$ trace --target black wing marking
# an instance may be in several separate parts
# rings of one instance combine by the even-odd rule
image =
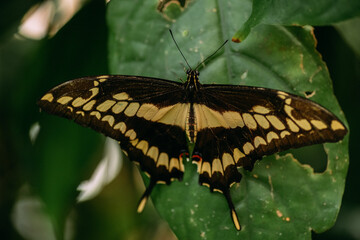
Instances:
[[[216,190],[222,192],[228,201],[232,218],[237,229],[241,228],[230,196],[229,189],[232,184],[241,180],[241,174],[237,171],[237,167],[241,166],[248,170],[252,169],[256,160],[260,159],[265,155],[293,148],[319,143],[340,141],[346,134],[347,129],[336,116],[321,106],[307,99],[291,94],[280,91],[255,87],[220,85],[202,85],[194,102],[195,115],[197,126],[197,140],[195,146],[195,152],[201,155],[201,158],[195,158],[200,176],[199,180],[201,184],[209,186],[211,191]]]
[[[184,172],[182,160],[179,156],[182,151],[187,150],[185,130],[185,113],[187,113],[187,104],[181,102],[183,98],[183,89],[181,84],[165,80],[151,78],[127,76],[99,76],[82,78],[70,81],[55,87],[42,97],[38,103],[42,110],[57,115],[73,120],[81,125],[89,127],[119,141],[122,149],[131,160],[140,164],[141,169],[150,175],[150,183],[140,202],[138,211],[142,211],[147,199],[156,183],[168,183],[175,178],[181,180]]]

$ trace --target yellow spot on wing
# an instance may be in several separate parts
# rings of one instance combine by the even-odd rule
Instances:
[[[101,112],[105,112],[111,108],[116,102],[117,101],[111,100],[107,100],[97,106],[96,109]]]
[[[238,112],[231,111],[227,111],[223,113],[222,112],[223,117],[230,127],[230,128],[243,127],[245,125],[241,116]]]
[[[300,129],[299,128],[291,119],[287,118],[286,119],[287,124],[292,132],[299,132]]]
[[[56,101],[59,103],[64,105],[65,104],[66,104],[74,98],[69,96],[68,96],[64,96],[60,98]]]
[[[345,128],[340,122],[336,120],[332,120],[331,125],[331,129],[335,131],[338,130],[345,130]]]
[[[74,107],[78,107],[83,105],[90,100],[99,93],[99,88],[96,87],[91,89],[88,91],[92,92],[92,93],[90,97],[85,99],[81,97],[76,98],[72,103],[72,104]]]
[[[128,102],[122,101],[121,102],[117,102],[112,108],[112,111],[116,114],[120,113],[121,112],[125,109],[128,104]]]
[[[153,146],[151,146],[146,155],[153,159],[155,163],[156,162],[157,162],[158,157],[159,153],[159,149],[157,147]]]
[[[92,100],[90,101],[83,106],[83,110],[88,111],[90,111],[93,107],[96,102],[96,100]]]
[[[253,107],[252,110],[257,113],[264,114],[268,114],[271,110],[266,107],[259,105],[257,105]]]
[[[129,99],[129,96],[126,92],[123,92],[113,95],[113,98],[117,100],[125,100]]]
[[[168,154],[167,154],[163,152],[161,153],[160,153],[157,163],[157,167],[161,165],[166,167],[168,170],[169,163],[169,159]]]
[[[176,170],[180,170],[179,164],[179,160],[175,158],[171,158],[170,161],[169,171],[171,172],[173,168],[178,169]]]
[[[210,178],[211,176],[211,167],[209,162],[204,162],[202,163],[201,172],[199,173],[204,174],[202,173],[207,172]]]
[[[278,94],[278,97],[282,99],[286,99],[286,96],[284,95]]]
[[[106,80],[109,76],[110,75],[102,75],[95,77],[98,79],[102,79]]]
[[[327,128],[327,125],[325,123],[320,120],[310,120],[311,124],[317,128],[317,129],[322,130]]]
[[[279,139],[279,137],[275,132],[271,131],[267,134],[267,142],[269,143],[274,139]]]
[[[255,120],[252,116],[252,115],[248,113],[244,113],[242,116],[246,126],[250,129],[255,129],[257,128],[257,124]]]
[[[52,93],[48,93],[44,95],[41,99],[42,100],[52,102],[54,98]]]
[[[267,145],[266,141],[261,137],[260,136],[256,136],[254,140],[254,143],[256,149],[259,145]]]
[[[264,129],[268,129],[270,126],[270,124],[263,115],[255,114],[254,113],[254,117],[258,124]]]
[[[214,172],[221,172],[219,173],[223,174],[223,171],[221,162],[219,158],[217,158],[213,160],[212,165],[212,174],[214,174]]]
[[[245,155],[237,148],[235,148],[233,153],[234,159],[236,163],[240,160],[238,159],[245,157]]]
[[[149,145],[147,141],[143,140],[141,140],[136,146],[136,148],[142,151],[144,155],[147,153]]]
[[[293,119],[296,123],[297,124],[303,129],[307,131],[311,130],[312,127],[311,126],[309,122],[305,119],[298,120],[294,119]]]
[[[286,136],[291,135],[290,132],[289,132],[285,130],[286,131],[282,131],[280,134],[281,139],[282,138],[285,138]]]
[[[234,160],[232,156],[228,153],[224,153],[222,157],[222,164],[225,171],[227,167],[233,165],[234,165]]]
[[[210,188],[210,185],[208,183],[204,182],[200,185],[202,185]],[[212,175],[210,174],[209,174],[210,176]]]
[[[147,103],[145,103],[141,105],[136,115],[138,116],[136,117],[141,117],[146,119],[147,120],[151,120],[153,117],[159,110],[155,105]]]
[[[89,114],[92,116],[95,116],[99,121],[101,117],[101,114],[97,111],[93,111]]]
[[[130,140],[134,140],[136,137],[136,133],[133,129],[129,129],[125,134],[126,137],[129,137]]]
[[[248,142],[244,144],[243,149],[244,152],[247,156],[251,151],[255,150],[254,149],[253,145],[249,142]]]
[[[285,92],[281,91],[277,91],[278,94],[280,95],[289,96],[289,94]]]
[[[124,134],[126,130],[126,124],[124,122],[120,122],[118,123],[113,127],[116,131],[118,129]]]
[[[213,191],[221,193],[223,193],[223,191],[221,189],[215,188],[214,187]]]
[[[287,105],[285,105],[284,108],[285,111],[290,118],[299,126],[303,129],[307,131],[311,130],[311,126],[309,122],[305,119],[296,119],[292,114],[292,110],[294,110],[291,106]]]
[[[130,142],[134,147],[138,144],[139,140],[140,139],[133,139],[135,140],[130,140]],[[136,162],[135,161],[135,163],[136,163]]]
[[[76,114],[79,114],[83,116],[84,118],[85,115],[83,111],[77,111]]]
[[[267,115],[266,118],[268,119],[272,126],[279,130],[281,130],[285,129],[285,125],[279,120],[279,118],[274,115]]]
[[[126,108],[124,112],[125,114],[126,115],[130,117],[134,116],[138,110],[140,106],[140,104],[136,102],[133,102],[129,104],[127,108]]]

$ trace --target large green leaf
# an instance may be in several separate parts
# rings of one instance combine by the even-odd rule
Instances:
[[[356,29],[359,25],[360,21],[360,17],[358,17],[336,24],[335,26],[338,31],[342,36],[355,53],[359,56],[360,56],[360,33],[359,31],[355,31],[352,29]]]
[[[251,15],[247,21],[235,35],[233,39],[240,41],[244,40],[251,30],[252,28],[261,23],[266,24],[299,25],[327,25],[349,19],[360,15],[360,1],[356,0],[339,1],[335,0],[319,0],[315,1],[309,0],[296,0],[292,1],[282,0],[252,0],[252,10]]]
[[[231,192],[243,228],[241,232],[236,231],[231,221],[225,199],[220,193],[210,193],[209,189],[198,185],[198,176],[195,166],[190,163],[185,163],[185,176],[183,182],[174,182],[169,186],[157,186],[152,194],[152,198],[157,209],[167,221],[179,239],[213,239],[218,238],[265,239],[309,239],[312,231],[323,232],[334,224],[340,206],[348,164],[347,144],[348,138],[338,143],[324,145],[328,162],[325,172],[315,174],[310,166],[301,164],[290,154],[276,154],[259,161],[252,172],[240,170],[244,176],[241,183],[233,186]],[[224,41],[230,37],[246,20],[250,13],[251,1],[226,2],[210,1],[197,1],[187,7],[179,17],[171,22],[161,12],[155,12],[157,1],[146,1],[140,6],[137,2],[111,1],[108,10],[108,22],[110,30],[109,48],[111,72],[115,74],[127,74],[151,76],[175,80],[185,77],[183,67],[184,63],[169,35],[168,28],[172,29],[181,49],[193,67],[211,53]],[[201,83],[220,83],[252,85],[279,89],[305,96],[323,105],[345,120],[338,104],[332,92],[331,81],[325,64],[316,50],[316,41],[311,27],[287,27],[272,25],[260,25],[255,27],[246,40],[240,44],[228,43],[224,48],[223,52],[202,66],[200,78]],[[315,156],[306,162],[318,161]]]

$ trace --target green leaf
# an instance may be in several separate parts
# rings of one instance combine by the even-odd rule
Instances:
[[[356,31],[352,30],[355,29],[359,26],[360,22],[360,17],[358,17],[336,24],[335,23],[335,27],[348,44],[357,55],[360,56],[360,43],[359,45],[360,39],[360,31]]]
[[[328,25],[349,19],[360,15],[360,1],[356,0],[341,1],[333,0],[320,0],[316,1],[308,0],[297,0],[293,1],[281,0],[253,0],[251,15],[247,21],[234,36],[233,39],[239,42],[245,39],[253,27],[259,24],[270,24],[293,25]]]
[[[103,138],[96,133],[67,120],[52,116],[44,116],[40,124],[41,130],[37,139],[36,144],[33,149],[32,161],[29,167],[32,185],[45,203],[58,237],[63,234],[65,220],[68,216],[69,208],[73,205],[78,194],[77,187],[84,177],[84,172],[93,164],[95,160],[101,159],[102,148],[103,146],[102,142]]]
[[[334,224],[340,206],[348,164],[348,155],[347,150],[348,136],[342,142],[324,145],[328,163],[324,173],[314,173],[310,166],[301,164],[290,154],[276,154],[256,163],[253,172],[240,170],[243,175],[242,181],[231,188],[231,192],[243,229],[239,233],[233,226],[225,198],[219,193],[210,193],[209,189],[198,185],[198,176],[195,165],[185,162],[185,175],[182,182],[174,182],[169,186],[159,185],[153,190],[152,198],[157,209],[172,229],[179,239],[214,239],[218,238],[233,239],[298,239],[310,239],[312,231],[323,232]],[[109,43],[110,70],[114,74],[127,74],[157,77],[178,81],[185,78],[184,62],[171,39],[167,28],[171,28],[180,47],[192,67],[207,57],[239,28],[250,15],[251,1],[226,2],[210,1],[197,1],[189,5],[176,21],[170,22],[161,13],[156,11],[157,1],[144,1],[140,8],[136,2],[124,1],[111,1],[108,7]],[[240,44],[228,43],[221,53],[202,65],[200,79],[201,83],[240,84],[267,87],[283,90],[307,97],[323,105],[345,121],[344,117],[332,91],[331,82],[327,68],[316,49],[316,41],[311,27],[287,27],[275,25],[260,25],[255,27],[247,39]],[[318,161],[316,156],[306,162]]]

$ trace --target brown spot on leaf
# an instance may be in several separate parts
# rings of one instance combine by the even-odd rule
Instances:
[[[232,42],[239,43],[242,41],[238,38],[234,37],[232,38]]]

